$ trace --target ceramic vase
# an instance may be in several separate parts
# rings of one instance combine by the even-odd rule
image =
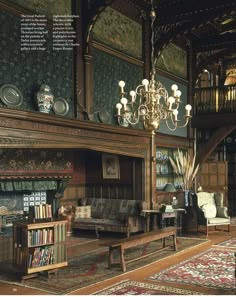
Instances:
[[[184,201],[185,207],[188,207],[189,205],[189,193],[190,191],[189,190],[185,190],[184,193]]]
[[[38,107],[40,112],[47,113],[49,113],[52,107],[54,98],[54,95],[53,95],[49,86],[45,84],[42,84],[40,87],[40,88],[36,95]]]

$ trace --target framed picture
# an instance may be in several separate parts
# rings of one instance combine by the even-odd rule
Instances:
[[[115,156],[107,154],[103,154],[102,157],[103,176],[104,179],[119,179],[120,177],[119,159],[118,156]]]

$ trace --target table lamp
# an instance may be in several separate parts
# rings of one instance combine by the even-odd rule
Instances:
[[[168,192],[169,194],[169,204],[171,204],[171,200],[170,197],[171,194],[169,193],[176,192],[176,189],[172,183],[167,183],[164,188],[163,190],[164,192]]]

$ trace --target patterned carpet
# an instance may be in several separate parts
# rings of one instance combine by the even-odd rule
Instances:
[[[185,289],[159,285],[149,283],[141,282],[130,280],[125,280],[116,284],[97,292],[91,295],[202,295],[202,293]]]
[[[171,267],[151,276],[147,279],[158,281],[163,281],[173,283],[184,284],[188,284],[207,287],[210,288],[226,290],[236,290],[235,281],[235,256],[236,250],[217,248],[211,248],[191,258]]]
[[[217,246],[227,247],[232,248],[236,248],[236,238],[232,238],[230,239],[229,239],[220,243],[217,244]]]
[[[97,250],[69,260],[69,265],[66,267],[58,270],[57,274],[52,274],[49,279],[43,275],[23,281],[23,285],[32,288],[36,288],[54,294],[67,294],[76,290],[104,280],[106,280],[118,275],[123,274],[120,265],[112,267],[112,269],[108,269],[108,248],[103,247]],[[207,240],[191,238],[178,238],[177,242],[178,250],[177,252],[172,249],[174,248],[167,249],[146,257],[137,261],[133,261],[127,265],[127,271],[132,271],[146,265],[172,255],[195,246],[205,243]],[[126,254],[126,257],[130,259],[156,250],[163,244],[160,240],[149,244],[141,245],[136,248],[129,249]],[[0,281],[6,281],[18,285],[22,285],[17,278],[17,275],[12,264],[9,262],[0,266]]]

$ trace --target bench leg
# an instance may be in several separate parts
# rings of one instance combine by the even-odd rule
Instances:
[[[173,237],[173,246],[175,251],[177,251],[177,245],[176,238],[176,234],[174,234]]]
[[[125,272],[126,270],[126,268],[124,256],[124,248],[123,250],[122,246],[120,246],[120,262],[122,271]]]
[[[110,269],[112,265],[113,261],[113,251],[112,247],[109,247],[109,251],[108,266],[109,270]]]
[[[166,237],[162,238],[162,248],[165,248],[165,238]]]

